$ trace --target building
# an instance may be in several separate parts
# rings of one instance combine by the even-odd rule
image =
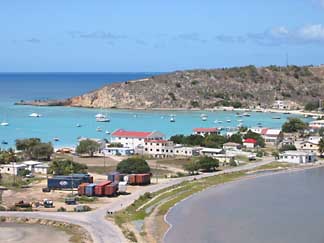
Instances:
[[[178,144],[174,146],[174,155],[177,156],[197,156],[199,155],[201,150],[202,150],[202,147],[189,147]]]
[[[316,121],[312,121],[309,123],[309,127],[312,129],[317,129],[324,128],[324,120],[314,120]]]
[[[295,146],[297,149],[305,152],[309,152],[319,154],[319,150],[318,152],[319,146],[318,146],[320,139],[321,141],[321,137],[317,136],[311,136],[304,140],[300,141],[300,140],[295,142]]]
[[[226,142],[228,143],[223,144],[223,149],[226,150],[237,150],[241,149],[242,145],[238,143],[230,142]]]
[[[37,174],[41,174],[45,175],[49,173],[48,172],[49,167],[48,163],[40,163],[42,164],[35,165],[34,170],[33,168],[33,173]]]
[[[3,173],[13,175],[18,175],[20,171],[22,171],[26,169],[27,168],[26,165],[18,163],[9,163],[11,164],[6,164],[0,165],[0,173]]]
[[[207,135],[218,134],[220,133],[218,128],[194,128],[193,131],[194,133],[192,134],[197,135],[205,136]]]
[[[247,148],[255,148],[255,147],[257,143],[258,142],[254,139],[252,138],[248,138],[243,141],[243,146]]]
[[[289,101],[279,100],[277,100],[273,103],[272,108],[275,109],[284,110],[291,109],[291,102]]]
[[[108,147],[104,149],[103,148],[102,153],[105,155],[111,155],[130,156],[135,154],[135,153],[134,149],[126,147]]]
[[[157,158],[163,158],[170,157],[174,156],[174,145],[172,141],[166,140],[145,140],[144,148],[144,152],[143,153],[151,156]]]
[[[282,162],[294,163],[299,164],[299,163],[303,164],[308,163],[314,163],[316,160],[316,156],[314,153],[301,151],[285,151],[279,155],[279,161]]]
[[[25,161],[21,163],[24,164],[26,167],[26,169],[32,172],[33,172],[36,165],[42,164],[42,162],[36,161]]]
[[[255,133],[260,134],[265,141],[265,143],[272,144],[279,144],[283,139],[283,134],[280,129],[261,128],[252,128],[251,131]]]
[[[114,143],[120,143],[124,146],[122,147],[127,147],[132,149],[136,149],[139,146],[144,148],[145,140],[163,140],[163,139],[165,135],[159,132],[155,131],[151,132],[131,131],[127,131],[122,129],[118,129],[111,134],[112,137],[111,142]]]
[[[224,150],[223,149],[211,148],[204,148],[200,150],[200,154],[204,156],[208,156],[213,157],[224,153]]]

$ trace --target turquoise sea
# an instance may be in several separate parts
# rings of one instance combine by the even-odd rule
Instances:
[[[9,126],[0,126],[0,142],[7,141],[8,145],[0,144],[0,148],[8,148],[14,144],[15,139],[19,138],[38,137],[45,141],[52,141],[55,147],[74,146],[77,142],[77,137],[104,138],[109,138],[105,131],[111,132],[119,128],[137,130],[157,130],[163,132],[168,137],[174,134],[191,134],[194,127],[235,127],[241,122],[237,120],[242,120],[243,125],[250,127],[256,126],[261,122],[263,127],[279,128],[286,119],[292,115],[265,113],[258,113],[252,112],[250,117],[237,117],[235,112],[218,111],[214,112],[188,111],[139,111],[108,109],[96,109],[61,107],[47,107],[15,106],[14,102],[20,100],[55,98],[65,98],[84,93],[91,90],[99,88],[108,83],[125,81],[152,76],[155,73],[18,73],[0,74],[0,122],[4,121],[8,122]],[[94,116],[98,113],[108,114],[111,121],[107,123],[97,123]],[[34,112],[42,114],[42,118],[30,118],[29,114]],[[201,113],[208,114],[208,121],[202,121],[200,117]],[[170,114],[174,114],[176,122],[169,122]],[[53,137],[58,137],[60,141],[54,142]],[[271,119],[275,116],[280,116],[282,119]],[[98,127],[102,128],[102,132],[97,131]],[[215,120],[223,122],[215,124]],[[75,125],[82,124],[81,128]],[[230,124],[227,120],[231,120]]]

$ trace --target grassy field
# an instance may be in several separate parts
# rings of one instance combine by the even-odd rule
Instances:
[[[184,165],[192,161],[192,159],[190,158],[175,158],[171,159],[165,159],[157,160],[157,163],[164,165],[167,165],[179,168],[183,168]]]
[[[279,162],[272,162],[272,163],[260,166],[255,169],[260,170],[266,170],[282,168],[289,168],[299,166],[294,164],[289,163]]]

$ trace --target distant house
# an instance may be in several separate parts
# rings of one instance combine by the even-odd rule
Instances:
[[[265,141],[265,143],[272,144],[276,144],[280,143],[283,139],[283,134],[280,129],[262,128],[253,128],[249,130],[253,131],[252,132],[260,134]]]
[[[225,153],[224,152],[224,150],[223,149],[211,148],[203,148],[200,152],[201,155],[206,156],[210,156],[212,157],[217,155]]]
[[[144,149],[144,154],[146,154],[156,158],[162,158],[174,156],[174,145],[172,141],[166,140],[145,140]]]
[[[131,131],[127,131],[122,129],[118,129],[111,134],[112,137],[111,142],[114,143],[120,143],[124,146],[122,147],[127,147],[132,149],[136,149],[138,147],[144,147],[145,143],[145,140],[162,140],[165,135],[159,132],[155,131],[151,132]]]
[[[38,165],[42,164],[42,162],[36,161],[25,161],[21,163],[24,164],[26,167],[26,169],[32,172],[33,172],[36,165]]]
[[[312,163],[316,161],[316,157],[315,153],[300,151],[285,151],[279,155],[279,161],[282,162],[295,163],[299,164],[299,163],[303,164],[308,163]]]
[[[33,173],[46,175],[48,172],[49,167],[48,163],[40,163],[42,164],[35,165],[33,171]]]
[[[281,100],[277,100],[273,103],[272,107],[273,109],[277,109],[282,110],[291,109],[291,102],[289,101]]]
[[[319,154],[319,150],[318,152],[319,147],[318,145],[321,138],[322,137],[316,136],[311,136],[306,139],[301,141],[297,141],[296,140],[295,145],[297,149],[298,150]]]
[[[135,154],[134,149],[125,147],[107,147],[101,151],[105,155],[113,155],[130,156]]]
[[[0,173],[3,173],[13,175],[18,175],[19,172],[24,170],[28,167],[26,165],[19,163],[9,163],[11,164],[6,164],[0,165]]]
[[[199,135],[204,136],[214,134],[219,134],[219,129],[217,128],[194,128],[193,131],[195,135]]]
[[[197,156],[201,153],[199,152],[203,149],[200,147],[189,147],[182,145],[179,144],[174,146],[174,155],[177,156]]]
[[[236,150],[241,149],[242,145],[238,143],[230,142],[226,142],[228,143],[223,144],[223,149],[226,150]]]
[[[243,146],[247,148],[255,148],[255,147],[257,143],[258,142],[254,139],[252,138],[248,138],[243,141]]]

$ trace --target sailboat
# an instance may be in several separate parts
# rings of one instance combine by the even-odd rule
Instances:
[[[8,126],[9,124],[10,123],[4,121],[0,123],[1,126]]]

